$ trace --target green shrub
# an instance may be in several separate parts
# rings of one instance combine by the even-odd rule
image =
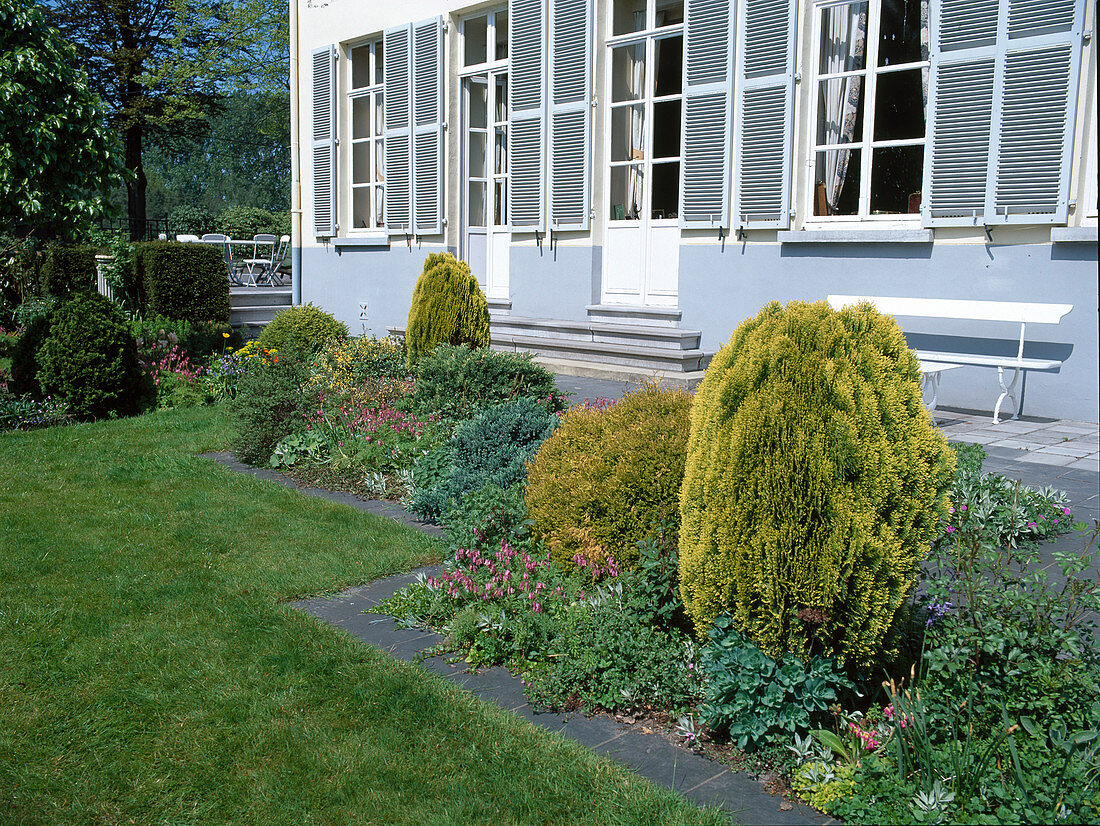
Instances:
[[[407,324],[406,337],[410,367],[442,343],[455,345],[466,344],[476,348],[487,347],[489,343],[489,315],[487,301],[467,263],[456,259],[452,253],[433,253],[428,256],[414,289]]]
[[[240,347],[243,342],[240,331],[227,324],[208,321],[192,321],[153,314],[132,317],[129,330],[135,339],[146,344],[162,340],[179,346],[190,359],[198,361],[203,360],[209,355]]]
[[[269,364],[256,361],[238,378],[236,394],[231,407],[237,419],[237,433],[230,446],[237,458],[251,465],[264,466],[268,464],[277,443],[292,432],[310,407],[306,394],[306,386],[309,374],[307,365],[300,359],[284,356]]]
[[[530,549],[528,523],[524,495],[524,486],[518,482],[506,488],[490,483],[461,497],[458,503],[445,512],[443,519],[452,550],[461,549],[478,549],[494,552],[501,547],[502,542],[516,549]]]
[[[732,610],[735,625],[773,659],[792,653],[805,661],[816,654],[863,666],[890,654],[882,648],[901,605],[915,583],[917,568],[944,512],[955,460],[922,404],[918,365],[896,322],[866,304],[836,312],[823,303],[793,302],[785,308],[774,301],[742,324],[712,362],[696,395],[681,501],[680,569],[683,600],[700,636],[707,633],[715,617]]]
[[[33,241],[0,234],[0,326],[6,326],[14,320],[21,324],[26,322],[16,320],[15,314],[18,307],[40,291],[39,259],[35,251]]]
[[[547,542],[553,559],[569,570],[577,553],[587,560],[599,562],[611,554],[622,568],[632,566],[638,555],[637,545],[666,520],[672,520],[671,533],[676,536],[679,492],[683,473],[692,401],[690,393],[648,385],[604,411],[579,406],[567,411],[555,433],[543,443],[529,469],[526,500],[534,537]]]
[[[50,315],[56,307],[58,302],[54,296],[30,296],[15,309],[14,320],[18,325],[27,326],[37,318]]]
[[[311,386],[327,395],[338,396],[357,406],[378,406],[391,405],[406,392],[407,367],[403,340],[395,338],[381,339],[365,336],[346,339],[340,338],[329,340],[313,360]]]
[[[49,335],[39,351],[40,368],[38,378],[43,392],[56,395],[67,403],[76,417],[93,418],[136,413],[148,398],[150,390],[138,364],[137,349],[123,313],[113,302],[97,293],[75,293],[58,307],[51,320]]]
[[[39,358],[40,349],[50,333],[51,311],[44,314],[32,316],[27,323],[23,333],[13,348],[11,358],[11,379],[9,383],[9,391],[16,395],[28,395],[38,399],[44,395],[38,379],[38,373],[41,366]]]
[[[477,491],[489,483],[503,489],[526,480],[526,464],[557,425],[557,417],[528,398],[522,398],[484,409],[473,418],[460,424],[451,438],[449,469],[437,486],[436,495],[439,511],[425,514],[434,518],[460,502],[466,493]]]
[[[523,397],[536,399],[550,410],[557,411],[565,407],[564,397],[556,387],[553,374],[541,365],[537,364],[529,353],[503,353],[485,349],[473,349],[467,345],[442,344],[418,363],[415,386],[406,403],[412,409],[422,414],[437,413],[446,419],[463,419],[472,416],[481,408]]]
[[[264,329],[259,340],[262,347],[280,352],[289,351],[299,352],[304,356],[312,356],[333,339],[342,340],[347,338],[348,332],[347,326],[328,313],[310,303],[281,310]]]
[[[171,236],[179,234],[191,234],[200,236],[214,231],[215,221],[213,214],[207,208],[188,205],[182,205],[175,208],[169,213],[168,220]]]
[[[148,312],[178,319],[229,323],[230,313],[228,271],[221,250],[215,246],[194,243],[188,244],[166,241],[159,241],[138,245],[138,263]]]
[[[787,656],[776,661],[736,630],[728,614],[716,619],[710,633],[710,641],[701,651],[701,663],[706,685],[706,701],[699,706],[700,721],[719,736],[727,736],[738,749],[751,751],[770,746],[788,746],[796,733],[806,735],[812,724],[819,727],[827,721],[829,706],[838,700],[837,689],[851,686],[827,659],[814,657],[806,666],[797,657]]]
[[[281,222],[270,212],[262,208],[237,206],[227,208],[218,216],[215,222],[218,231],[225,234],[234,239],[250,239],[259,234],[280,234]]]
[[[449,474],[453,458],[452,441],[448,440],[418,459],[413,468],[413,489],[409,505],[410,510],[426,520],[437,519],[444,511],[446,504],[442,491],[442,484]]]
[[[95,247],[86,245],[58,246],[49,246],[45,253],[41,275],[44,292],[61,299],[77,291],[94,291],[96,287],[96,274]]]

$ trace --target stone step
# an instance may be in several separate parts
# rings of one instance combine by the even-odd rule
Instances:
[[[230,325],[237,327],[244,325],[265,325],[271,322],[275,315],[286,307],[268,304],[256,306],[241,306],[231,308]]]
[[[498,335],[493,332],[490,346],[494,349],[504,351],[527,351],[541,357],[555,358],[621,365],[642,370],[660,370],[678,373],[696,372],[704,369],[710,357],[699,348],[685,349],[571,339],[524,335]]]
[[[230,302],[232,309],[240,308],[266,306],[276,306],[280,308],[292,305],[292,292],[290,288],[255,287],[230,287]]]
[[[658,348],[678,351],[683,350],[693,350],[699,347],[701,335],[700,331],[669,327],[593,321],[576,322],[568,320],[504,316],[491,318],[491,335],[493,339],[521,336]]]
[[[610,304],[596,304],[585,307],[591,322],[618,323],[656,327],[678,327],[682,317],[681,309],[672,307],[665,308]]]

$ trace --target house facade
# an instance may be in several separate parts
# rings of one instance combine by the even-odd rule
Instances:
[[[429,252],[450,251],[469,262],[491,303],[494,345],[534,349],[562,357],[631,364],[645,348],[665,349],[653,365],[691,371],[767,301],[818,300],[835,293],[1073,304],[1074,308],[1058,325],[1028,326],[1026,355],[1063,360],[1061,370],[1027,374],[1025,413],[1094,421],[1098,418],[1096,5],[1082,0],[535,0],[471,4],[462,0],[292,0],[293,139],[301,207],[295,283],[299,298],[324,307],[356,330],[380,334],[404,326],[415,280]],[[911,345],[1015,353],[1017,330],[997,323],[925,320],[902,321]],[[989,410],[997,391],[997,371],[969,368],[944,374],[940,404]]]

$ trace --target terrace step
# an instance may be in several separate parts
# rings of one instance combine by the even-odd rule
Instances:
[[[516,336],[648,347],[673,350],[693,350],[699,347],[701,332],[671,327],[598,321],[572,321],[556,319],[499,316],[491,318],[491,336],[494,341],[510,339]]]
[[[533,353],[539,357],[625,366],[640,371],[667,371],[677,373],[697,372],[704,369],[711,356],[698,348],[679,349],[663,346],[650,346],[643,343],[623,344],[604,341],[588,341],[571,338],[525,335],[498,335],[493,331],[490,345],[493,349],[501,351],[524,351]]]
[[[231,308],[237,308],[265,306],[277,306],[281,307],[292,306],[292,293],[291,288],[267,287],[235,287],[230,288],[230,300]]]

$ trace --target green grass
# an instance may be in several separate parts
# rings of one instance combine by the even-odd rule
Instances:
[[[438,552],[429,539],[393,523],[235,474],[195,454],[224,448],[230,424],[224,411],[209,408],[0,436],[0,823],[305,823],[719,822],[719,815],[702,811],[568,741],[542,731],[284,605],[286,600],[340,588],[425,564]]]

